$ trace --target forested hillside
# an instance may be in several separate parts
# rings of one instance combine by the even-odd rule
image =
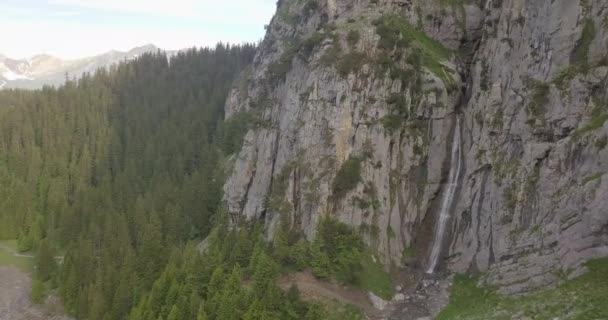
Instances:
[[[239,71],[250,62],[254,47],[231,47],[220,46],[215,50],[193,50],[179,55],[169,62],[163,54],[146,55],[134,62],[122,64],[108,72],[102,70],[56,90],[48,88],[40,92],[16,91],[0,91],[0,157],[0,173],[3,199],[0,235],[5,238],[19,237],[22,249],[29,249],[40,239],[48,239],[63,246],[85,234],[92,238],[106,226],[124,225],[134,229],[125,231],[136,240],[137,236],[132,230],[144,230],[144,226],[157,220],[163,224],[162,236],[177,241],[194,238],[209,231],[209,222],[219,200],[221,183],[217,160],[221,153],[224,129],[220,127],[226,93]],[[125,221],[114,220],[126,218],[123,213],[134,213]]]
[[[161,277],[157,286],[168,285],[173,298],[187,299],[188,309],[180,312],[198,312],[197,298],[206,292],[199,281],[196,287],[181,288],[185,275],[192,276],[184,268],[200,267],[202,261],[186,243],[206,236],[212,228],[222,193],[225,151],[230,151],[241,128],[222,125],[225,97],[235,77],[251,61],[255,47],[248,45],[231,47],[219,45],[216,49],[189,50],[169,60],[161,53],[145,55],[135,61],[121,64],[107,72],[103,70],[57,89],[46,88],[41,91],[0,91],[0,239],[18,238],[20,251],[37,250],[44,266],[37,273],[37,285],[48,288],[58,287],[67,309],[78,318],[99,319],[124,319],[133,306],[144,302],[154,282]],[[167,317],[173,304],[169,303],[165,309],[148,311],[145,315],[135,314],[132,319],[157,319],[159,312]],[[52,255],[66,254],[62,268],[54,266]],[[167,272],[178,272],[183,275],[170,277],[171,283],[164,283]],[[154,300],[153,306],[161,308],[164,304]],[[159,292],[152,290],[155,300]]]

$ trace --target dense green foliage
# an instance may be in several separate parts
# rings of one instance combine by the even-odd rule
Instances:
[[[338,72],[343,78],[350,74],[360,70],[366,61],[366,55],[362,53],[358,52],[353,52],[346,54],[340,59],[336,66]]]
[[[359,233],[351,227],[329,217],[325,217],[319,223],[315,239],[310,247],[310,267],[314,275],[320,278],[334,278],[340,283],[352,285],[374,293],[382,298],[390,300],[393,294],[390,276],[384,270],[384,266],[374,258],[373,253],[366,249]]]
[[[121,319],[143,300],[173,261],[174,251],[190,241],[207,235],[212,228],[222,195],[224,154],[236,151],[242,138],[243,118],[228,123],[225,131],[222,122],[225,99],[235,77],[251,61],[255,48],[249,45],[230,47],[220,45],[214,49],[189,50],[169,59],[163,54],[147,54],[134,61],[122,63],[108,71],[102,70],[57,89],[49,88],[33,92],[10,90],[0,91],[0,194],[3,200],[0,204],[0,238],[9,239],[18,238],[20,251],[35,250],[37,267],[35,286],[42,282],[48,287],[58,286],[68,311],[79,318],[98,319]],[[57,270],[53,256],[57,252],[66,252],[61,270]]]
[[[361,37],[359,31],[357,30],[352,30],[348,32],[347,37],[347,41],[351,47],[353,47],[357,45]]]
[[[235,75],[252,57],[253,47],[219,47],[215,50],[188,51],[172,58],[170,65],[164,55],[146,55],[134,62],[121,64],[110,72],[102,71],[56,90],[47,88],[39,92],[0,91],[0,192],[3,196],[0,213],[2,238],[19,238],[24,250],[40,239],[48,237],[64,246],[81,235],[83,229],[96,227],[87,234],[92,236],[103,231],[102,225],[117,225],[107,220],[125,219],[122,224],[152,224],[157,217],[163,225],[163,236],[186,239],[209,232],[211,215],[217,206],[221,182],[216,166],[220,151],[221,121],[226,94]],[[129,236],[137,237],[129,225]],[[234,142],[230,141],[229,151],[234,149]]]
[[[313,273],[317,276],[323,278],[332,276],[341,282],[346,283],[356,283],[358,279],[357,277],[361,268],[361,257],[363,249],[363,243],[358,233],[350,227],[346,225],[328,217],[323,219],[318,225],[316,237],[311,247],[311,265]]]
[[[278,60],[270,64],[268,68],[268,79],[272,84],[276,84],[285,80],[287,74],[291,69],[293,60],[296,55],[298,51],[298,45],[292,44],[288,44],[281,55]]]
[[[331,280],[336,280],[340,283],[349,285],[373,292],[377,295],[388,300],[392,298],[392,289],[391,280],[383,265],[375,259],[372,252],[365,247],[359,231],[330,217],[324,217],[318,222],[315,240],[311,243],[307,242],[300,233],[289,229],[287,223],[283,223],[281,227],[276,231],[271,251],[272,255],[285,271],[310,269],[317,278]]]
[[[501,296],[488,289],[476,287],[476,279],[463,275],[455,277],[451,293],[450,304],[438,315],[437,320],[458,319],[474,320],[479,319],[512,319],[513,315],[519,314],[520,318],[539,319],[551,319],[560,318],[567,314],[567,319],[603,319],[608,318],[608,305],[604,302],[608,294],[608,259],[600,259],[588,263],[589,272],[580,277],[573,280],[568,280],[557,288],[544,290],[522,297],[509,297]]]
[[[531,80],[530,85],[533,91],[532,94],[532,99],[529,104],[526,110],[533,117],[541,117],[544,115],[546,106],[549,102],[550,86],[549,84],[538,81]]]
[[[224,122],[223,139],[221,145],[222,149],[226,155],[232,154],[239,151],[241,146],[243,142],[244,137],[250,127],[252,120],[251,114],[246,112],[241,112],[233,115],[228,119]]]
[[[277,285],[280,268],[268,253],[262,241],[260,229],[244,225],[238,230],[233,228],[229,229],[226,224],[222,224],[212,233],[206,254],[202,255],[193,245],[187,245],[183,249],[175,248],[171,254],[168,262],[148,293],[144,295],[130,313],[129,319],[275,319],[305,319],[310,306],[300,301],[298,289],[293,289],[284,294]],[[244,285],[245,279],[250,284]]]
[[[346,194],[357,186],[361,179],[361,159],[355,156],[351,156],[344,162],[338,171],[334,180],[333,185],[333,193],[334,197],[338,199],[344,197]]]

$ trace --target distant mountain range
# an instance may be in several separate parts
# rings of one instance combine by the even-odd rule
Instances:
[[[60,58],[44,54],[34,56],[28,59],[12,59],[0,54],[0,89],[7,88],[40,89],[45,85],[57,86],[64,83],[66,79],[66,75],[70,78],[79,77],[84,73],[88,72],[92,73],[99,68],[108,67],[121,61],[134,59],[145,53],[155,52],[161,49],[151,44],[134,48],[128,52],[112,51],[96,56],[72,60],[64,60]]]

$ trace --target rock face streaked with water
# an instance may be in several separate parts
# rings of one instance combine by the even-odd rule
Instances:
[[[604,0],[566,0],[544,1],[523,0],[481,1],[407,0],[366,1],[344,0],[317,1],[315,6],[306,1],[282,0],[251,69],[244,73],[227,101],[226,114],[228,118],[238,112],[251,112],[257,125],[247,133],[242,150],[234,157],[232,172],[224,190],[231,216],[265,220],[267,237],[271,238],[281,215],[289,217],[290,227],[300,229],[312,240],[317,222],[324,214],[361,229],[370,247],[377,251],[385,264],[459,272],[483,272],[484,280],[506,293],[521,293],[557,283],[560,274],[577,275],[584,271],[582,264],[589,259],[608,255],[608,124],[608,3]],[[336,195],[334,179],[347,159],[360,161],[360,178],[356,187]],[[381,27],[401,32],[396,40],[408,38],[402,50],[387,50]],[[458,142],[458,170],[454,171],[454,140]],[[443,228],[437,222],[443,214],[450,217]],[[436,255],[433,243],[439,243]]]
[[[426,271],[427,274],[434,274],[441,255],[447,230],[447,227],[451,217],[451,213],[453,209],[453,204],[456,197],[460,181],[460,177],[462,166],[461,136],[460,119],[457,117],[453,135],[454,137],[452,143],[450,162],[449,179],[444,187],[438,220],[435,226],[435,230],[429,257],[428,265]]]

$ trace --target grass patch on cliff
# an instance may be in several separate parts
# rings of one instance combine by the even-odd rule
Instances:
[[[593,319],[608,319],[608,304],[605,299],[608,295],[608,258],[588,261],[587,265],[589,272],[575,279],[567,281],[554,289],[542,290],[523,297],[509,297],[501,296],[489,289],[476,287],[476,279],[461,275],[455,277],[449,305],[438,315],[437,320],[460,319],[474,320],[479,319],[510,319],[517,314],[520,318],[539,319],[545,319],[564,318],[576,320]]]
[[[590,132],[594,131],[603,127],[605,122],[608,121],[608,114],[605,109],[601,106],[596,106],[591,112],[591,117],[589,122],[583,127],[579,129],[574,132],[574,137],[577,138],[582,136]]]
[[[390,50],[396,50],[414,47],[418,50],[411,50],[419,55],[420,63],[444,82],[447,86],[451,86],[454,82],[449,69],[441,62],[449,61],[452,52],[437,41],[428,36],[424,31],[417,29],[411,25],[404,19],[395,15],[388,15],[377,20],[373,23],[377,26],[376,32],[380,37],[379,47],[383,49]]]
[[[386,300],[390,300],[393,295],[391,280],[389,274],[385,271],[383,266],[380,262],[376,260],[371,252],[366,252],[362,255],[361,264],[361,270],[359,276],[359,285],[361,288],[372,292],[376,295]]]

